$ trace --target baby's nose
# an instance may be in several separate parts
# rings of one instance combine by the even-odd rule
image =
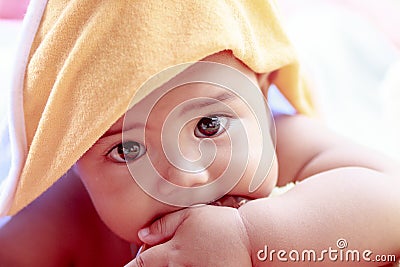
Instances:
[[[215,159],[215,146],[209,142],[203,142],[201,145],[200,142],[195,140],[188,134],[184,132],[185,128],[180,135],[178,142],[164,142],[162,145],[162,155],[165,159],[167,163],[164,165],[163,178],[176,185],[186,187],[191,187],[200,186],[206,184],[210,181],[210,173],[209,168],[213,163]]]
[[[174,166],[170,165],[167,170],[165,179],[174,184],[179,186],[188,187],[194,187],[203,185],[207,184],[210,180],[209,173],[206,169],[202,169],[194,171],[187,170]]]

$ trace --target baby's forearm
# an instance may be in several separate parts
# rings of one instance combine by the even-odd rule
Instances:
[[[391,177],[365,168],[353,167],[346,167],[324,172],[313,176],[298,184],[291,190],[281,196],[251,201],[243,206],[239,210],[249,235],[252,251],[253,266],[285,266],[296,258],[306,266],[321,263],[316,261],[324,259],[325,265],[332,264],[339,266],[358,264],[373,266],[380,266],[377,262],[367,262],[363,257],[374,259],[376,255],[385,255],[394,254],[399,257],[400,249],[400,181],[399,177]],[[358,250],[360,257],[360,261],[345,262],[346,256],[351,260],[352,254],[349,250]],[[338,239],[345,239],[348,247],[340,249],[337,245]],[[339,258],[344,255],[343,261]],[[315,251],[315,256],[310,250]],[[311,260],[306,259],[311,256]]]

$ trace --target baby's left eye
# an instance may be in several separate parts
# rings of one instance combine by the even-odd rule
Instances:
[[[220,134],[226,129],[227,123],[227,118],[220,116],[213,115],[213,116],[204,117],[200,119],[196,126],[195,131],[195,135],[198,137],[211,137],[216,136]]]
[[[142,156],[146,151],[146,148],[141,144],[137,142],[133,141],[126,141],[128,142],[121,143],[117,145],[108,153],[108,157],[113,161],[117,163],[127,163],[135,160]]]

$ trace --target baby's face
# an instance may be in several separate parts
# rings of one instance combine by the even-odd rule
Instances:
[[[75,165],[86,187],[101,218],[119,236],[131,242],[140,243],[137,237],[138,230],[165,214],[182,208],[170,204],[175,192],[158,181],[149,184],[155,184],[153,192],[144,192],[139,181],[155,179],[156,175],[180,188],[197,188],[209,185],[212,192],[215,181],[226,173],[229,166],[243,166],[242,152],[247,158],[245,166],[241,172],[236,171],[229,175],[238,181],[226,195],[245,197],[251,199],[268,196],[276,183],[277,175],[277,161],[265,162],[265,169],[270,169],[260,187],[255,192],[249,193],[249,185],[259,164],[262,153],[263,136],[260,132],[258,119],[247,103],[232,91],[216,85],[204,83],[192,83],[179,86],[166,92],[157,89],[130,109],[125,117],[120,118],[82,157]],[[209,57],[205,60],[225,64],[235,68],[257,84],[256,75],[240,62],[228,53],[220,53]],[[243,131],[244,129],[248,140],[232,143]],[[145,178],[142,171],[150,168],[152,172],[145,172]],[[192,194],[190,192],[187,196],[189,204]],[[177,202],[181,201],[182,196],[177,196]]]

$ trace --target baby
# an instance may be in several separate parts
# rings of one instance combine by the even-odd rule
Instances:
[[[147,249],[128,266],[164,266],[170,264],[197,266],[278,266],[289,263],[272,258],[264,262],[256,257],[266,244],[271,249],[312,249],[319,251],[332,247],[339,238],[346,238],[351,249],[370,250],[376,255],[399,254],[398,215],[397,166],[380,156],[330,133],[313,120],[300,115],[288,116],[282,115],[275,118],[277,138],[276,158],[264,165],[266,177],[253,193],[248,190],[261,158],[263,142],[258,119],[246,101],[234,92],[212,84],[193,83],[183,85],[167,91],[158,88],[136,104],[121,118],[80,158],[71,172],[31,205],[13,218],[1,231],[2,254],[0,258],[4,266],[59,266],[74,265],[119,266],[130,261],[143,242],[153,247]],[[250,159],[237,184],[219,202],[239,209],[207,206],[185,208],[163,202],[179,202],[169,190],[162,184],[157,184],[156,195],[143,191],[136,170],[154,167],[161,176],[172,183],[187,188],[211,184],[230,165],[242,165],[229,154],[235,138],[244,128],[250,141],[247,149],[245,140],[240,144],[244,149],[235,153],[248,153]],[[192,173],[173,165],[165,152],[168,142],[180,144],[180,156],[193,162],[202,157],[201,153],[216,153],[210,167]],[[204,61],[225,64],[239,71],[259,87],[269,87],[268,74],[256,74],[227,51],[208,56]],[[275,186],[305,180],[280,197],[267,198]],[[233,202],[228,196],[239,196],[249,201],[243,205]],[[201,140],[213,140],[214,146],[205,146],[199,151]],[[376,266],[376,262],[346,262],[346,266],[356,264]],[[207,65],[201,71],[223,76]],[[175,125],[179,128],[178,135],[172,135],[169,129]],[[248,88],[256,97],[262,88]],[[150,162],[144,160],[146,154],[153,166],[142,166]],[[94,204],[95,212],[86,194],[85,188]],[[102,225],[97,213],[111,231]],[[326,256],[324,264],[334,263]],[[267,115],[269,110],[259,102]],[[214,201],[212,194],[204,198]],[[165,138],[161,139],[162,131],[166,131]],[[384,229],[392,229],[386,235]],[[303,265],[311,264],[304,260]],[[170,120],[174,113],[178,114]]]
[[[324,265],[379,265],[377,256],[400,255],[400,224],[399,167],[388,159],[331,133],[314,120],[301,115],[276,115],[273,122],[261,93],[266,94],[271,83],[280,72],[256,72],[226,48],[184,68],[177,76],[159,86],[152,86],[150,92],[138,101],[121,117],[79,158],[71,169],[47,191],[15,216],[0,231],[0,266],[11,266],[170,266],[285,266],[292,263],[298,266],[307,266],[320,263]],[[337,256],[347,248],[361,252],[360,260],[347,261]],[[299,182],[289,191],[276,197],[269,197],[274,187]],[[316,258],[304,260],[293,251],[306,251],[317,250]],[[135,258],[140,246],[146,248]]]

